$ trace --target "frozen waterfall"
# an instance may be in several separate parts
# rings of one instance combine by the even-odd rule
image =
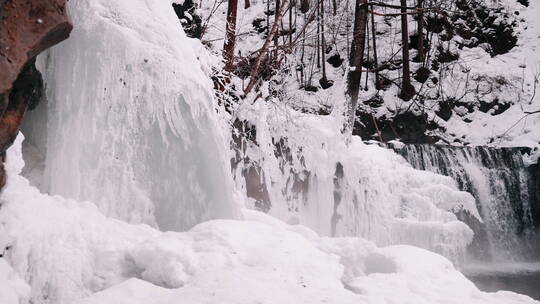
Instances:
[[[538,165],[526,166],[523,161],[522,148],[459,147],[436,145],[407,144],[394,147],[413,167],[449,176],[457,181],[460,189],[469,192],[476,198],[477,206],[483,220],[483,224],[469,223],[475,232],[475,238],[471,248],[473,257],[478,259],[500,261],[516,261],[538,258],[535,229],[540,226],[540,201],[538,191],[540,182]]]
[[[129,5],[107,0],[99,1],[78,0],[69,2],[69,12],[74,23],[74,30],[69,39],[39,58],[39,67],[44,76],[47,99],[28,115],[23,131],[27,139],[25,143],[26,176],[44,192],[61,195],[69,198],[92,201],[107,215],[135,223],[157,224],[162,230],[184,230],[204,220],[212,218],[235,217],[237,208],[232,198],[233,188],[225,153],[225,142],[218,126],[212,106],[211,82],[204,72],[195,50],[203,47],[199,42],[186,37],[169,1],[135,1]]]
[[[253,208],[262,210],[289,223],[305,225],[326,236],[360,236],[373,241],[378,245],[409,244],[428,249],[444,255],[455,261],[463,260],[466,246],[472,241],[473,233],[465,224],[457,219],[453,212],[466,209],[470,214],[477,215],[474,198],[468,193],[459,191],[455,182],[451,178],[424,171],[415,170],[401,157],[392,151],[375,145],[366,145],[356,136],[348,146],[340,134],[338,121],[333,117],[319,117],[301,113],[273,104],[257,104],[252,108],[240,109],[238,117],[244,121],[236,123],[234,140],[237,155],[233,161],[236,182],[247,194]]]

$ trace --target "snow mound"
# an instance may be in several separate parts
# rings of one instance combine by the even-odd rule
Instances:
[[[30,287],[21,279],[18,276],[8,264],[4,258],[0,258],[0,303],[7,304],[20,304],[21,301],[26,300],[30,291]]]
[[[185,303],[392,303],[535,303],[530,298],[508,292],[499,292],[494,294],[482,293],[443,257],[425,250],[409,246],[393,246],[377,249],[371,242],[358,238],[318,238],[311,241],[295,231],[294,227],[264,219],[267,215],[260,214],[253,218],[251,210],[246,221],[217,220],[200,224],[185,234],[171,233],[166,236],[148,241],[143,252],[153,247],[154,257],[160,257],[161,265],[167,265],[172,260],[185,266],[200,265],[193,268],[193,276],[183,287],[169,289],[161,287],[176,281],[176,277],[150,284],[146,281],[131,279],[78,302],[78,304],[135,303],[165,304],[180,300]],[[183,263],[174,256],[163,259],[162,250],[172,253],[175,247],[177,257],[194,254],[194,261]],[[147,254],[134,259],[153,263],[151,255]],[[172,268],[156,265],[162,272]]]

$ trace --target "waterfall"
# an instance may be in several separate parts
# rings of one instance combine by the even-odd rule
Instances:
[[[525,149],[517,148],[461,147],[437,145],[415,144],[400,145],[390,144],[390,147],[400,154],[416,169],[425,170],[452,177],[457,183],[460,189],[471,193],[475,198],[483,223],[472,220],[464,214],[459,217],[468,223],[475,232],[475,238],[469,248],[470,255],[475,259],[496,261],[519,261],[533,259],[537,253],[534,230],[538,230],[540,218],[539,214],[540,204],[538,193],[539,187],[539,172],[537,164],[528,167],[524,164],[522,154]]]
[[[147,223],[165,230],[183,231],[202,221],[214,218],[233,218],[239,216],[233,193],[233,185],[225,155],[226,145],[213,109],[211,83],[205,72],[206,66],[198,59],[204,57],[203,45],[186,37],[169,1],[130,1],[130,6],[120,1],[96,0],[69,1],[69,11],[74,24],[74,29],[69,39],[38,58],[38,67],[43,75],[46,88],[46,101],[41,102],[35,110],[29,113],[22,128],[26,138],[24,155],[28,165],[24,170],[25,175],[43,192],[95,203],[105,215],[134,223]]]

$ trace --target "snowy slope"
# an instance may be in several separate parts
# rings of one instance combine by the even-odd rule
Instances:
[[[467,46],[470,41],[453,32],[450,40],[441,38],[447,31],[427,34],[432,44],[428,66],[431,70],[428,80],[424,84],[413,79],[413,84],[421,96],[407,102],[398,98],[399,89],[395,84],[400,84],[401,34],[398,17],[376,16],[378,63],[388,62],[393,67],[382,71],[384,76],[396,83],[377,91],[374,86],[375,73],[368,73],[368,81],[362,80],[359,108],[371,121],[371,115],[381,121],[391,121],[408,110],[418,116],[416,120],[422,121],[423,114],[434,129],[424,130],[428,135],[441,139],[438,143],[502,146],[524,146],[538,149],[540,141],[539,127],[540,113],[524,117],[526,112],[540,110],[540,94],[535,93],[540,87],[534,80],[540,76],[539,44],[540,24],[537,17],[540,12],[540,3],[532,0],[527,8],[516,0],[479,0],[465,2],[478,3],[484,7],[483,13],[494,15],[493,27],[498,23],[515,24],[513,29],[517,38],[517,45],[507,53],[490,56],[489,45],[481,44],[471,48]],[[311,23],[305,35],[283,62],[281,68],[262,90],[264,98],[269,98],[266,88],[271,86],[272,94],[279,96],[280,102],[305,111],[328,111],[341,102],[344,89],[339,85],[344,75],[352,29],[345,24],[351,24],[354,17],[354,2],[337,1],[339,10],[335,16],[329,11],[325,18],[327,46],[331,49],[326,58],[338,54],[345,62],[337,68],[326,62],[327,78],[334,81],[334,86],[325,90],[318,86],[322,68],[316,67],[316,22]],[[237,32],[238,38],[236,52],[239,60],[248,56],[260,48],[264,41],[264,28],[266,24],[266,7],[264,2],[255,0],[249,9],[238,8]],[[210,18],[209,27],[204,37],[216,52],[221,52],[226,6],[222,4],[212,15],[213,1],[202,1],[201,15]],[[437,62],[438,69],[433,68],[437,46],[459,56],[458,60],[443,63]],[[301,65],[305,69],[304,74],[313,74],[310,84],[318,88],[318,92],[309,92],[303,89],[299,79]],[[459,16],[454,1],[442,1],[432,4]],[[449,111],[450,118],[445,121],[438,113],[443,103],[456,103]],[[305,15],[296,9],[292,19],[298,30],[303,26]],[[409,18],[409,36],[415,34],[417,25],[414,18]],[[261,19],[263,32],[259,33],[253,23],[254,18]],[[465,23],[464,19],[450,20],[456,32],[459,25]],[[411,62],[412,77],[421,66],[420,62]],[[236,78],[235,86],[238,91],[248,82]],[[288,14],[283,21],[283,29],[289,29]],[[377,8],[378,13],[392,13],[391,9]],[[287,46],[288,41],[286,36],[281,36],[280,43]],[[414,58],[417,53],[413,46],[410,56]],[[368,61],[373,59],[373,54],[366,54]],[[512,44],[500,37],[500,43]],[[483,103],[489,110],[479,110]],[[408,1],[409,6],[415,6],[415,1]],[[384,1],[398,5],[400,1]],[[386,125],[387,134],[394,135]],[[482,28],[486,32],[494,29]],[[399,122],[393,125],[397,130]],[[271,12],[270,24],[274,17]],[[363,119],[362,123],[372,123]],[[333,7],[328,3],[327,10]],[[503,106],[509,107],[505,112]],[[272,3],[270,11],[274,10]]]
[[[0,302],[4,304],[19,304],[20,301],[28,299],[28,296],[30,292],[30,288],[17,274],[10,266],[4,258],[0,258]]]
[[[515,104],[506,111],[496,116],[492,116],[488,113],[476,112],[470,123],[466,123],[455,117],[445,124],[449,133],[453,133],[459,136],[466,135],[471,143],[479,145],[487,143],[498,146],[507,146],[540,147],[540,113],[526,117],[525,112],[540,111],[540,94],[536,94],[539,89],[540,83],[535,84],[535,80],[540,81],[540,61],[539,57],[540,51],[540,21],[537,16],[540,12],[540,3],[532,0],[527,8],[513,0],[501,1],[509,12],[513,12],[523,21],[519,23],[518,32],[518,43],[510,52],[492,57],[480,48],[471,49],[465,48],[461,51],[461,56],[467,63],[469,68],[476,73],[492,76],[502,76],[511,82],[511,87],[509,91],[500,93],[501,99],[512,98]]]

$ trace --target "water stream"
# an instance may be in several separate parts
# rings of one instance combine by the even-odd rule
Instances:
[[[489,292],[508,290],[528,295],[540,301],[540,253],[539,249],[540,243],[540,168],[539,164],[526,166],[522,155],[527,149],[513,148],[461,147],[434,145],[409,144],[407,145],[390,145],[393,149],[404,157],[414,168],[430,171],[449,176],[456,180],[460,189],[469,192],[475,197],[483,222],[476,221],[473,217],[463,214],[458,215],[476,232],[473,242],[468,248],[468,261],[463,268],[464,273],[479,289]]]
[[[537,234],[540,223],[540,202],[538,194],[538,165],[526,166],[523,161],[522,153],[526,153],[525,149],[517,148],[460,147],[437,145],[409,144],[401,146],[390,146],[397,152],[403,156],[414,168],[433,172],[452,177],[457,182],[460,189],[469,192],[475,197],[483,222],[474,221],[464,213],[459,216],[475,230],[475,239],[469,248],[470,258],[474,260],[498,262],[538,260],[538,250]]]

